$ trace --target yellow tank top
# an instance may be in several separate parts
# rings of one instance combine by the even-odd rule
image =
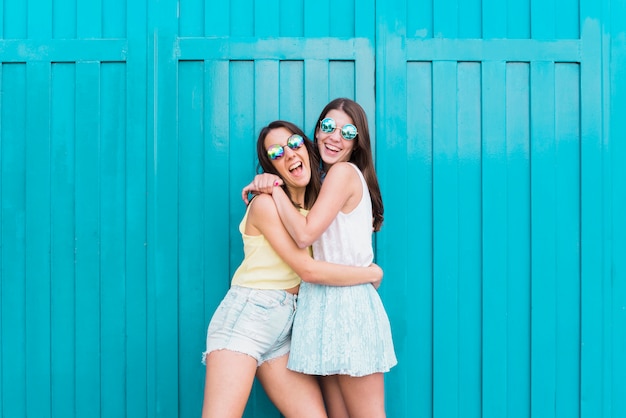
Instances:
[[[260,289],[290,289],[300,284],[301,280],[299,276],[280,258],[263,235],[252,236],[244,233],[250,205],[248,208],[239,226],[239,230],[242,235],[244,247],[244,259],[233,275],[232,281],[231,285]],[[309,211],[299,210],[305,216]]]

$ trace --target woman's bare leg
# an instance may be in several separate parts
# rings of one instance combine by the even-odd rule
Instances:
[[[257,370],[257,377],[263,386],[269,398],[286,418],[327,418],[324,406],[321,390],[316,377],[291,371],[287,367],[288,354],[263,363]]]
[[[353,377],[346,375],[339,375],[337,376],[342,395],[350,417],[369,418],[383,418],[387,415],[385,414],[384,391],[384,377],[383,373],[375,373],[361,377]]]
[[[209,353],[206,359],[206,372],[202,418],[241,418],[250,394],[257,366],[257,362],[254,358],[244,354],[227,350],[219,350]]]
[[[319,378],[322,389],[324,400],[329,418],[349,418],[348,410],[344,401],[341,389],[339,385],[338,375],[332,375],[328,376],[322,376]]]

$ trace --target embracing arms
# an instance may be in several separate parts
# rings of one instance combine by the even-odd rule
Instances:
[[[337,163],[328,171],[319,195],[314,205],[307,216],[303,217],[293,205],[281,187],[276,187],[282,184],[280,178],[271,174],[260,174],[247,186],[242,190],[242,198],[247,201],[248,192],[258,192],[271,194],[281,219],[290,235],[301,249],[309,246],[320,237],[340,212],[349,212],[356,207],[362,196],[362,188],[360,179],[357,172],[347,163]]]
[[[320,284],[339,286],[344,286],[367,283],[372,283],[377,287],[383,275],[383,271],[376,263],[366,267],[360,267],[336,264],[315,260],[311,257],[308,248],[299,248],[284,227],[278,214],[277,208],[270,196],[265,194],[257,197],[252,201],[246,229],[246,233],[253,235],[259,233],[265,236],[269,243],[279,256],[284,261],[300,276],[303,281]],[[305,218],[295,208],[294,209],[298,217]]]

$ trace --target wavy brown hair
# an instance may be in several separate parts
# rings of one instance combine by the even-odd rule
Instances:
[[[258,163],[257,172],[262,172],[274,174],[282,178],[272,163],[267,153],[265,146],[265,140],[270,131],[280,128],[285,128],[293,134],[301,135],[304,139],[304,145],[308,152],[311,171],[311,179],[305,190],[305,209],[310,209],[313,205],[318,195],[321,188],[321,174],[317,168],[320,164],[319,155],[314,144],[304,133],[298,126],[290,122],[282,120],[276,120],[261,129],[257,141],[257,151]],[[291,198],[288,188],[284,184],[282,187],[286,194]],[[299,206],[291,200],[295,207]]]
[[[345,98],[337,98],[328,103],[322,111],[316,124],[315,133],[315,153],[319,156],[319,150],[317,147],[317,134],[320,123],[326,116],[330,110],[340,110],[346,113],[352,120],[357,129],[358,134],[353,140],[355,144],[350,158],[350,162],[354,163],[362,172],[368,187],[371,199],[374,231],[379,231],[382,225],[384,218],[384,208],[381,193],[373,160],[368,123],[366,113],[360,105],[351,99]]]

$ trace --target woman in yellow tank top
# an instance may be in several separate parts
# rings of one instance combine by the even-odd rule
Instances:
[[[260,195],[253,198],[239,227],[244,243],[244,259],[232,278],[231,287],[211,319],[207,334],[207,346],[203,356],[206,373],[202,418],[242,417],[256,375],[269,397],[284,416],[297,418],[326,417],[321,391],[315,377],[294,372],[287,369],[291,332],[300,281],[340,286],[379,282],[382,278],[382,271],[378,266],[358,267],[334,264],[313,260],[309,248],[299,249],[283,225],[271,196]],[[287,121],[274,121],[262,129],[257,140],[257,152],[260,165],[265,172],[276,174],[283,180],[283,188],[293,203],[304,215],[314,202],[321,187],[321,180],[317,168],[319,164],[312,143],[298,127]]]

